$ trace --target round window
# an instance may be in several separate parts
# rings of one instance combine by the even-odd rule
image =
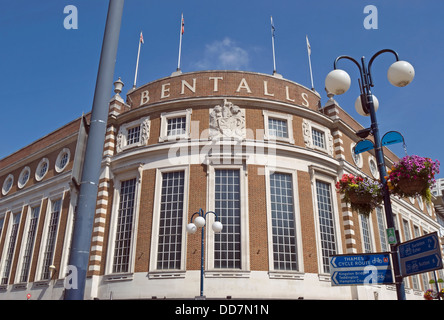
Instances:
[[[18,186],[19,188],[23,188],[29,180],[30,174],[30,169],[29,167],[25,167],[20,174],[18,181]]]
[[[374,178],[378,179],[379,177],[379,172],[377,166],[376,160],[371,156],[369,158],[369,165],[370,171]]]
[[[63,171],[65,169],[69,162],[70,154],[70,150],[66,148],[64,148],[59,154],[57,158],[55,168],[58,173]]]
[[[356,143],[352,143],[350,147],[351,147],[351,152],[353,160],[357,167],[361,168],[362,166],[362,154],[356,154],[355,155],[354,148],[356,145]]]
[[[9,174],[5,180],[3,184],[2,193],[4,195],[5,195],[11,190],[14,180],[14,178],[12,174]]]
[[[36,170],[35,177],[37,181],[39,181],[43,179],[46,174],[47,174],[49,165],[49,161],[47,158],[43,158],[39,163]]]

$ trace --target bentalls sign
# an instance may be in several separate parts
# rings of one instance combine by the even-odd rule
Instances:
[[[318,93],[314,92],[303,86],[291,81],[269,75],[248,72],[226,71],[206,71],[198,72],[188,73],[161,79],[145,85],[133,90],[128,93],[129,101],[133,108],[179,99],[217,96],[228,97],[238,96],[278,101],[305,107],[316,110],[318,109],[320,102],[320,97]]]

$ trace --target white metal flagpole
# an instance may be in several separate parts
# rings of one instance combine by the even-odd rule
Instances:
[[[144,43],[142,31],[141,30],[140,36],[138,50],[137,60],[136,65],[135,76],[134,81],[133,88],[136,88],[137,77],[138,71],[139,61],[141,45],[142,44]]]
[[[306,36],[307,50],[308,54],[309,64],[310,71],[311,83],[311,89],[314,90],[313,76],[312,73],[311,56],[311,47],[308,38],[307,34]]]
[[[182,12],[181,19],[180,36],[179,48],[179,52],[178,61],[177,71],[179,71],[182,69],[180,68],[181,62],[181,52],[182,42],[182,38],[184,31],[184,21],[183,14]]]
[[[271,17],[271,24],[272,42],[273,60],[273,74],[277,73],[276,72],[276,68],[275,53],[274,36],[275,38],[275,28],[273,22],[272,15]]]

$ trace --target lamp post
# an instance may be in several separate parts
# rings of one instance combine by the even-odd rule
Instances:
[[[209,211],[205,213],[203,209],[199,209],[199,211],[194,213],[191,217],[190,222],[186,227],[187,233],[192,234],[196,232],[198,228],[202,228],[201,231],[201,260],[200,283],[200,297],[203,298],[204,267],[204,230],[206,222],[206,218],[209,213],[215,214],[216,221],[212,225],[212,229],[216,234],[222,231],[223,227],[222,222],[218,221],[218,217],[216,213],[212,211]],[[195,219],[193,224],[193,219],[197,215]]]
[[[398,87],[403,87],[409,84],[413,80],[415,72],[413,67],[407,61],[400,61],[397,53],[390,49],[384,49],[373,55],[369,62],[368,67],[366,67],[364,57],[361,58],[361,64],[350,56],[338,56],[334,62],[334,70],[328,74],[325,81],[325,85],[328,92],[338,95],[345,93],[350,88],[350,77],[345,71],[336,68],[337,62],[342,59],[346,59],[350,60],[356,64],[360,73],[360,79],[358,79],[360,90],[360,95],[355,103],[355,107],[360,114],[366,116],[370,115],[371,121],[371,127],[361,131],[366,131],[367,135],[371,133],[374,137],[374,146],[380,178],[383,186],[383,195],[387,226],[389,228],[395,227],[391,203],[390,195],[385,177],[386,173],[384,157],[376,115],[376,111],[379,104],[371,92],[371,87],[374,86],[371,74],[371,68],[375,58],[384,53],[391,53],[396,57],[396,62],[391,65],[388,71],[387,76],[390,83]],[[406,300],[403,282],[403,278],[400,272],[398,253],[398,242],[391,245],[391,250],[395,279],[396,288],[398,300]]]

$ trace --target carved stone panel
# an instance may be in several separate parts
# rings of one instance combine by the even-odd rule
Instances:
[[[229,138],[244,139],[246,135],[245,118],[245,110],[234,104],[225,99],[223,105],[216,105],[214,108],[210,109],[210,130],[209,139],[220,138]]]

